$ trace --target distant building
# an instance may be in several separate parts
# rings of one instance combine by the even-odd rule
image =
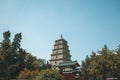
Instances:
[[[69,47],[66,40],[62,37],[62,34],[60,38],[61,39],[56,40],[54,45],[54,49],[52,51],[50,62],[50,63],[52,66],[52,68],[58,70],[60,73],[61,74],[65,77],[65,80],[81,80],[80,77],[80,68],[79,70],[80,66],[79,63],[76,61],[72,61],[71,58]]]

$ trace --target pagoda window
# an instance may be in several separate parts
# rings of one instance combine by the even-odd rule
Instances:
[[[59,41],[57,41],[56,44],[59,44]]]
[[[59,42],[62,43],[62,41]]]
[[[59,45],[59,48],[63,48],[63,45]]]
[[[57,49],[57,46],[55,46],[54,49]]]
[[[57,64],[56,60],[55,63],[56,64]]]

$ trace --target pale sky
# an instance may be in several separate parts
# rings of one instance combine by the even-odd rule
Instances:
[[[22,38],[21,47],[27,51],[28,52],[32,53],[32,55],[39,57],[37,58],[42,58],[48,60],[50,59],[50,55],[52,52],[54,41],[60,38],[61,33],[62,34],[64,39],[68,41],[69,48],[71,52],[70,52],[72,56],[72,60],[76,60],[80,63],[82,62],[81,61],[85,59],[86,55],[90,55],[92,51],[96,51],[100,49],[105,45],[103,44],[107,44],[110,49],[115,49],[120,43],[120,0],[0,0],[0,43],[3,39],[2,34],[5,31],[10,30],[12,35],[11,39],[13,39],[14,34],[17,33],[22,32]]]

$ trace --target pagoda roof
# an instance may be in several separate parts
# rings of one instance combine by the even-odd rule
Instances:
[[[67,43],[67,41],[66,40],[62,38],[62,39],[55,40],[55,42],[59,41],[63,41]]]
[[[55,41],[55,42],[63,40],[61,41],[63,41],[67,43],[67,42],[63,37],[61,34],[60,39],[56,40]]]
[[[58,67],[67,66],[74,66],[75,65],[80,66],[78,62],[76,61],[66,61],[62,63],[60,63],[57,65]]]

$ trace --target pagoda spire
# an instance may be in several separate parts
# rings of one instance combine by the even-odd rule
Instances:
[[[63,37],[61,33],[60,39],[63,39]]]

